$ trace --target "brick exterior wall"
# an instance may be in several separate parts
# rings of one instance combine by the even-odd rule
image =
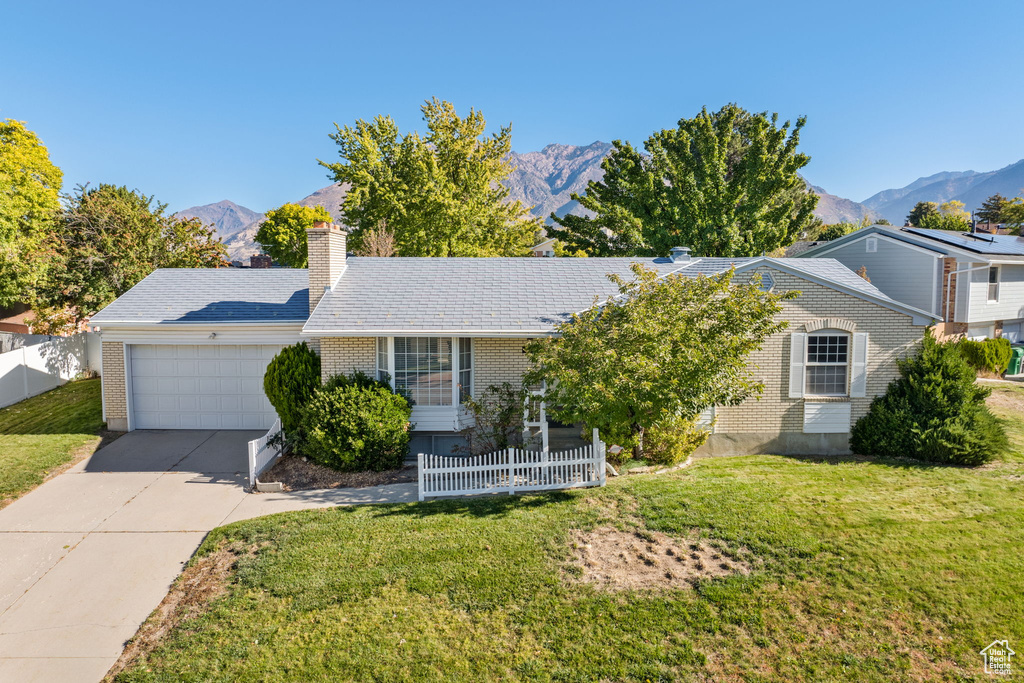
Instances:
[[[325,287],[332,287],[344,269],[346,261],[346,233],[334,224],[317,223],[313,228],[307,229],[309,293],[309,311],[313,311],[323,295]]]
[[[323,381],[336,374],[350,374],[357,369],[374,377],[376,370],[376,337],[326,337],[319,339],[319,350],[321,358],[322,377]]]
[[[771,271],[778,291],[799,290],[802,295],[785,303],[781,318],[790,322],[786,330],[769,338],[761,350],[751,355],[751,364],[757,368],[755,375],[764,382],[765,387],[760,399],[750,399],[738,406],[727,406],[716,409],[716,433],[803,433],[803,398],[789,398],[789,368],[791,333],[807,331],[803,325],[810,322],[812,329],[821,329],[818,321],[825,318],[842,319],[851,323],[852,331],[868,333],[867,377],[865,398],[851,398],[851,421],[855,422],[866,413],[874,396],[884,393],[890,381],[898,376],[896,360],[915,351],[925,327],[913,325],[910,317],[892,310],[811,282],[777,271]]]
[[[124,431],[128,429],[127,416],[127,405],[125,379],[124,345],[120,342],[102,342],[101,348],[102,380],[102,388],[107,428],[113,431]]]
[[[522,351],[527,340],[521,339],[495,338],[475,338],[473,342],[474,346],[474,395],[480,397],[488,386],[509,382],[514,386],[520,384],[522,375],[527,371],[529,364],[527,357]]]

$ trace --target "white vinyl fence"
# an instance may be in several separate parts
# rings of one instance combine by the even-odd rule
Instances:
[[[271,439],[281,431],[281,422],[278,418],[274,424],[264,436],[248,442],[249,478],[249,485],[255,487],[257,478],[273,464],[281,453],[281,443],[270,444]]]
[[[83,372],[100,369],[95,353],[90,354],[90,346],[98,352],[100,342],[97,335],[90,333],[81,333],[67,337],[53,337],[50,341],[24,346],[0,355],[0,407],[7,406],[57,387]]]
[[[588,446],[554,453],[519,449],[508,449],[483,455],[464,457],[418,453],[419,485],[419,501],[428,497],[468,495],[490,493],[509,493],[597,486],[603,486],[606,480],[605,463],[605,444],[599,440],[598,430],[594,428],[592,444]]]

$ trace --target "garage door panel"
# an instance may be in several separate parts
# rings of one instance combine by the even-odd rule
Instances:
[[[281,347],[272,345],[235,345],[204,344],[200,345],[131,345],[132,377],[131,381],[133,420],[135,428],[190,429],[267,429],[276,418],[275,412],[263,393],[263,375],[267,364],[279,351]]]

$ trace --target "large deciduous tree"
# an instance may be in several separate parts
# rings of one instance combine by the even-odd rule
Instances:
[[[27,129],[24,122],[8,119],[0,123],[0,307],[34,299],[35,288],[50,262],[42,253],[41,246],[60,207],[59,194],[62,183],[62,171],[51,163],[47,149],[33,132]]]
[[[940,205],[935,212],[925,213],[914,225],[921,228],[954,231],[965,231],[970,229],[970,215],[964,208],[964,203],[956,200],[951,200]]]
[[[561,227],[557,236],[569,246],[595,256],[620,255],[666,256],[672,246],[687,246],[700,256],[741,256],[760,255],[788,245],[819,223],[812,213],[818,201],[798,173],[811,159],[797,149],[805,118],[779,124],[778,114],[750,113],[735,105],[728,105],[711,114],[705,109],[693,119],[680,119],[677,128],[657,132],[644,143],[645,154],[626,142],[615,141],[610,155],[602,162],[604,178],[589,182],[586,194],[572,197],[596,216],[551,216]]]
[[[660,276],[636,263],[633,281],[612,275],[620,293],[557,326],[558,335],[531,341],[525,349],[534,366],[524,381],[536,384],[546,379],[548,410],[559,420],[570,423],[582,421],[603,431],[606,439],[631,446],[638,457],[643,457],[645,432],[682,417],[692,418],[711,406],[735,404],[764,390],[762,383],[755,379],[747,359],[769,336],[783,330],[787,323],[775,319],[782,309],[781,302],[796,293],[777,294],[763,291],[758,278],[742,283],[733,282],[733,271],[711,277]]]
[[[74,325],[93,314],[135,285],[155,269],[163,267],[216,267],[224,265],[225,250],[211,227],[205,226],[197,219],[186,219],[165,215],[166,206],[134,190],[102,183],[95,188],[79,187],[65,201],[65,206],[49,240],[49,249],[55,263],[41,292],[41,298],[46,305],[40,309],[38,323],[53,326],[54,322],[65,320]]]
[[[268,211],[255,236],[255,241],[261,245],[265,252],[282,265],[295,268],[306,268],[308,263],[306,230],[318,222],[332,222],[332,216],[323,206],[308,207],[287,203],[276,209]]]
[[[363,239],[384,223],[393,238],[393,250],[399,256],[524,256],[541,225],[519,201],[508,201],[509,189],[502,183],[513,170],[507,159],[510,150],[511,130],[506,126],[490,136],[485,135],[486,122],[481,112],[474,110],[461,119],[452,104],[433,98],[421,107],[427,127],[427,134],[410,133],[401,135],[392,117],[378,116],[371,122],[359,120],[352,126],[338,126],[331,138],[338,144],[340,163],[319,162],[331,171],[334,181],[352,184],[342,204],[343,219],[353,230],[350,237],[354,251],[363,251]]]

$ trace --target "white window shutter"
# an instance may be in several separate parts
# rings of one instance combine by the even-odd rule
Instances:
[[[868,333],[854,333],[853,338],[851,371],[850,390],[851,397],[866,397],[866,379]]]
[[[807,333],[791,333],[791,351],[789,381],[790,381],[789,392],[789,398],[800,398],[804,397],[805,375],[806,341]]]

